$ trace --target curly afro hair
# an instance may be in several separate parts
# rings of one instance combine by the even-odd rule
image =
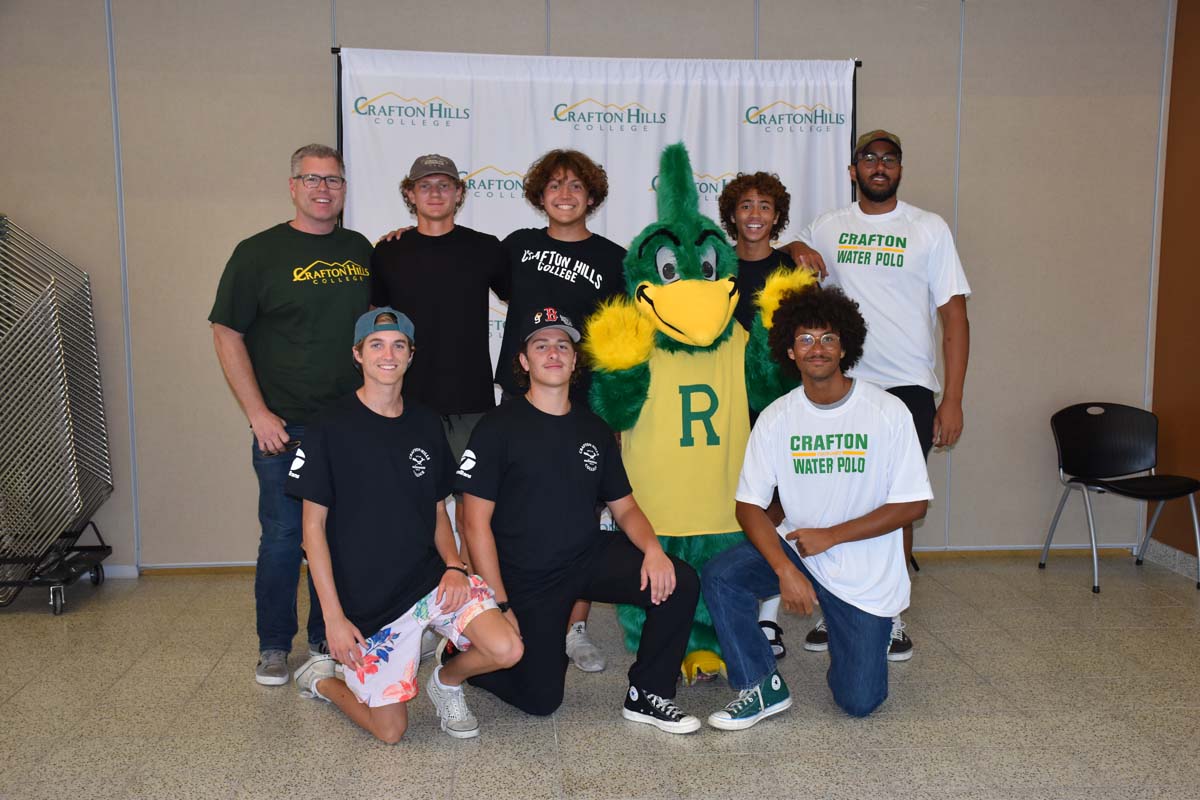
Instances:
[[[592,202],[586,212],[589,217],[602,205],[606,198],[609,190],[606,171],[585,154],[576,150],[556,149],[548,152],[531,165],[524,179],[524,197],[538,212],[544,212],[542,196],[547,185],[560,170],[569,171],[575,174],[583,184]]]
[[[859,310],[858,304],[838,288],[824,288],[813,286],[803,290],[786,293],[773,316],[768,342],[772,356],[785,372],[795,378],[800,376],[799,370],[787,351],[793,347],[796,331],[800,328],[827,328],[839,334],[844,354],[840,362],[840,369],[845,372],[852,368],[861,358],[868,327]]]
[[[742,196],[752,190],[773,199],[778,218],[770,232],[770,238],[774,240],[789,222],[790,196],[786,188],[777,175],[760,171],[752,174],[741,173],[723,189],[718,201],[721,224],[732,240],[736,241],[738,237],[735,215],[737,205]]]

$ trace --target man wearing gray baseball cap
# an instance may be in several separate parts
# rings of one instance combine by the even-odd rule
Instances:
[[[419,401],[440,415],[455,458],[459,458],[478,419],[495,405],[489,338],[489,289],[506,302],[510,294],[510,269],[497,237],[455,224],[455,216],[465,201],[465,184],[453,159],[438,153],[418,156],[399,186],[405,203],[418,224],[396,240],[377,243],[371,262],[371,306],[390,306],[407,315],[422,333],[422,358],[415,363],[405,382],[405,396]]]

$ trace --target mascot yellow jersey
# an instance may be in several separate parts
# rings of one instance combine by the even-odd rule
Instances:
[[[622,455],[636,498],[659,536],[688,536],[739,532],[733,499],[749,434],[749,419],[745,373],[745,352],[748,335],[740,325],[734,325],[730,336],[714,350],[702,352],[654,350],[649,358],[650,382],[645,404],[634,426],[622,433]]]

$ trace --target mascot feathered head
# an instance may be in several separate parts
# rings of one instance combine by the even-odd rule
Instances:
[[[717,223],[699,213],[699,200],[687,151],[682,143],[667,146],[661,157],[657,188],[658,220],[645,228],[632,242],[624,262],[628,293],[639,311],[655,325],[658,346],[668,350],[707,350],[720,344],[730,335],[738,294],[735,282],[738,264],[736,255]]]

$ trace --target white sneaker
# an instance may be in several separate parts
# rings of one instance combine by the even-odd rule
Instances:
[[[437,665],[426,685],[426,690],[439,716],[441,729],[451,737],[463,739],[479,736],[479,723],[467,706],[462,686],[452,687],[443,685],[437,680],[443,666]]]
[[[335,676],[335,661],[328,655],[319,653],[310,657],[294,674],[294,679],[302,697],[318,699],[330,702],[316,687],[318,681]]]
[[[603,654],[589,638],[586,628],[586,622],[582,621],[573,624],[567,634],[565,642],[566,653],[575,666],[585,672],[598,672],[604,670],[606,665],[606,660]]]

